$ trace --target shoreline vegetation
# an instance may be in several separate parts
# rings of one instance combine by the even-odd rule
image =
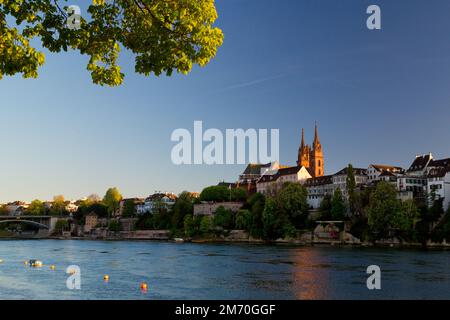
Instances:
[[[103,198],[93,195],[78,202],[76,211],[70,213],[66,211],[63,196],[56,197],[50,207],[38,200],[33,201],[22,214],[28,216],[50,216],[57,220],[50,233],[38,232],[33,233],[40,238],[65,239],[138,240],[192,241],[198,243],[284,243],[298,245],[328,244],[332,246],[347,245],[366,247],[372,246],[441,248],[448,248],[450,241],[450,208],[445,212],[442,198],[437,197],[435,193],[428,194],[422,193],[406,200],[400,198],[394,185],[383,180],[368,186],[356,186],[353,166],[348,165],[346,190],[336,189],[332,195],[324,195],[318,209],[314,209],[307,204],[308,191],[302,184],[290,182],[266,190],[265,194],[248,192],[243,188],[219,185],[206,187],[199,195],[186,191],[168,200],[164,194],[152,200],[150,210],[143,212],[138,211],[136,198],[124,199],[117,188],[109,188]],[[9,224],[0,224],[0,235],[15,234],[26,238],[30,231],[18,228],[31,228],[20,226],[20,221]],[[195,209],[206,205],[212,204],[210,212],[202,213]]]
[[[401,242],[397,240],[390,241],[386,240],[373,242],[356,242],[326,241],[322,240],[316,241],[307,241],[300,239],[279,239],[271,241],[267,241],[260,239],[240,239],[208,238],[186,239],[180,241],[173,238],[167,239],[126,238],[111,236],[103,238],[81,237],[77,237],[47,236],[49,237],[34,238],[0,237],[0,241],[23,240],[56,240],[65,241],[69,240],[84,241],[100,241],[123,242],[152,242],[175,243],[213,244],[268,245],[283,245],[303,247],[347,247],[370,248],[388,248],[405,249],[409,248],[424,249],[450,249],[450,244],[445,241],[441,243],[437,243],[429,242],[425,244],[416,242]]]

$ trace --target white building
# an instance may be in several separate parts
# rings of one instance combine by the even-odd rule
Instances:
[[[169,209],[174,205],[177,198],[176,194],[170,193],[156,193],[152,195],[148,197],[147,197],[143,203],[142,202],[136,205],[136,210],[137,214],[153,213],[155,208],[159,206],[161,206],[165,207]]]
[[[276,190],[282,187],[283,184],[288,182],[295,183],[300,183],[302,184],[312,177],[309,171],[303,166],[301,167],[294,167],[280,168],[276,173],[271,175],[267,174],[260,177],[256,184],[257,192],[264,194],[268,194],[270,190]]]
[[[347,189],[347,188],[348,166],[335,174],[332,177],[333,188],[334,188],[333,192],[338,188],[340,189],[344,197],[348,198]],[[362,168],[353,168],[356,186],[364,185],[367,184],[368,180],[367,174],[367,170]]]
[[[450,167],[445,168],[437,168],[430,170],[427,179],[427,191],[428,195],[434,194],[437,200],[443,198],[443,206],[445,212],[449,208],[450,204]]]
[[[319,208],[322,201],[325,195],[332,195],[334,191],[333,181],[331,174],[326,176],[316,177],[307,180],[304,185],[308,192],[308,196],[307,200],[310,207],[314,209]]]

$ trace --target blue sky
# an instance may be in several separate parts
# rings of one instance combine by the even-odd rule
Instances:
[[[217,25],[224,30],[225,40],[215,59],[206,68],[195,68],[189,76],[149,77],[134,74],[133,58],[124,52],[120,61],[126,76],[124,85],[116,89],[92,85],[89,73],[85,69],[87,58],[74,53],[48,54],[37,80],[26,80],[19,77],[6,77],[0,81],[1,102],[0,113],[0,143],[2,150],[0,161],[0,201],[50,199],[58,193],[72,200],[95,192],[102,195],[109,186],[117,186],[125,196],[145,196],[157,190],[179,192],[186,189],[196,191],[221,180],[234,181],[243,169],[243,165],[176,166],[171,163],[170,153],[174,143],[169,140],[172,130],[179,128],[192,129],[194,120],[202,120],[205,128],[280,128],[280,162],[287,164],[295,164],[301,129],[305,126],[307,142],[312,142],[314,122],[317,121],[325,155],[326,174],[334,173],[350,162],[357,166],[367,167],[371,162],[408,166],[416,154],[431,152],[438,158],[450,156],[450,2],[442,0],[430,1],[240,0],[221,0],[216,3],[219,15]],[[366,7],[371,4],[379,4],[382,11],[382,31],[369,31],[366,27]],[[87,2],[73,0],[70,4],[77,4],[85,10]]]

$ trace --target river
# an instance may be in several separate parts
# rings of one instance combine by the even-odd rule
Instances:
[[[61,240],[12,240],[0,242],[0,299],[224,299],[450,299],[450,250],[403,250],[388,248],[310,247],[224,244],[204,244],[156,242],[124,242]],[[81,290],[69,290],[66,285],[66,268],[70,265],[78,265],[81,271]],[[381,290],[368,290],[366,284],[367,277],[366,270],[369,265],[378,265],[381,269]],[[45,265],[41,268],[31,268],[23,263],[29,259],[41,259]],[[138,288],[142,282],[148,283],[148,291],[144,292]],[[109,275],[109,282],[103,281],[104,275]],[[55,270],[50,269],[49,265],[55,265]]]

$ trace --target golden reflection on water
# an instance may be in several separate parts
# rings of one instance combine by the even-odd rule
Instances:
[[[328,299],[329,286],[330,282],[330,268],[325,263],[323,256],[319,250],[308,250],[300,249],[292,251],[293,256],[291,257],[294,264],[293,276],[294,290],[295,297],[300,300],[305,300]]]

